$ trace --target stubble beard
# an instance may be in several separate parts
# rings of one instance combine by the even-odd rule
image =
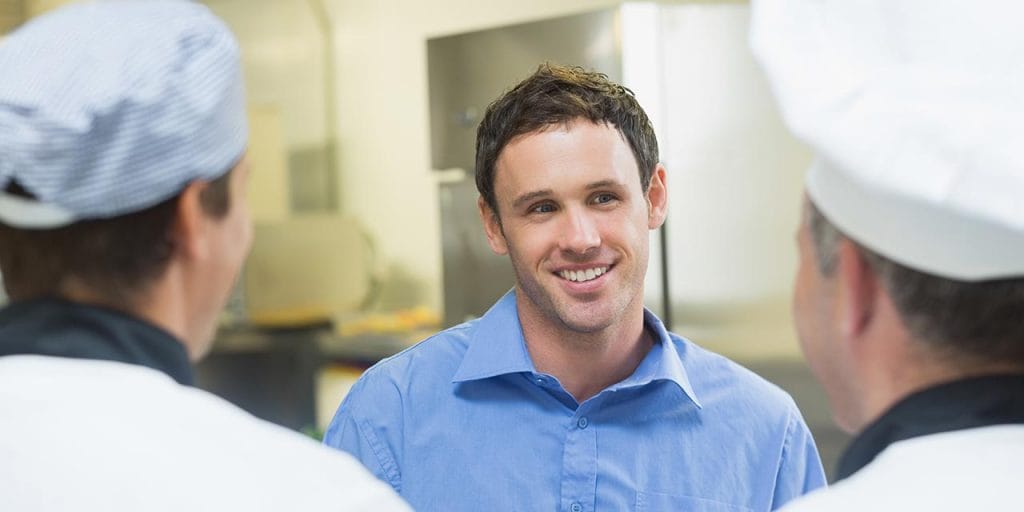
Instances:
[[[643,286],[638,287],[630,283],[629,287],[634,288],[631,293],[617,293],[610,297],[602,297],[589,304],[585,303],[569,304],[561,300],[557,291],[548,289],[526,269],[522,269],[518,261],[510,250],[509,255],[516,278],[517,289],[522,290],[524,297],[517,297],[517,301],[529,301],[535,311],[548,321],[548,325],[571,334],[579,334],[579,337],[572,336],[566,342],[575,344],[579,343],[589,345],[588,339],[616,324],[637,300],[642,300]],[[599,311],[586,311],[590,309]]]

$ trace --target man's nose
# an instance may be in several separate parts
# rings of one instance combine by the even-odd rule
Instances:
[[[580,254],[585,253],[601,245],[601,239],[597,221],[592,214],[581,208],[571,208],[566,210],[565,223],[560,239],[560,250]]]

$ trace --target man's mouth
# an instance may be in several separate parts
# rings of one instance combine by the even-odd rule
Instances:
[[[564,279],[574,282],[586,282],[597,278],[607,272],[611,268],[608,266],[600,266],[587,269],[575,270],[563,270],[558,272],[558,275]]]

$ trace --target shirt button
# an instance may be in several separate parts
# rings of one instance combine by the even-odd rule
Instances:
[[[583,508],[581,504],[577,502],[578,503],[572,503],[572,504],[570,508],[571,512],[582,512]]]
[[[586,417],[582,417],[578,419],[577,424],[580,429],[586,429],[589,424],[589,422],[587,418]]]

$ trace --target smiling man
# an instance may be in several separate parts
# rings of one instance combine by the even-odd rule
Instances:
[[[541,510],[575,512],[609,510],[770,510],[825,483],[815,446],[790,397],[743,368],[672,333],[642,304],[651,230],[664,223],[667,205],[666,171],[660,163],[653,128],[631,92],[595,72],[545,65],[490,106],[478,130],[476,175],[481,216],[492,250],[510,258],[517,284],[482,318],[451,328],[371,368],[354,387],[329,428],[324,442],[352,453],[420,510]]]

